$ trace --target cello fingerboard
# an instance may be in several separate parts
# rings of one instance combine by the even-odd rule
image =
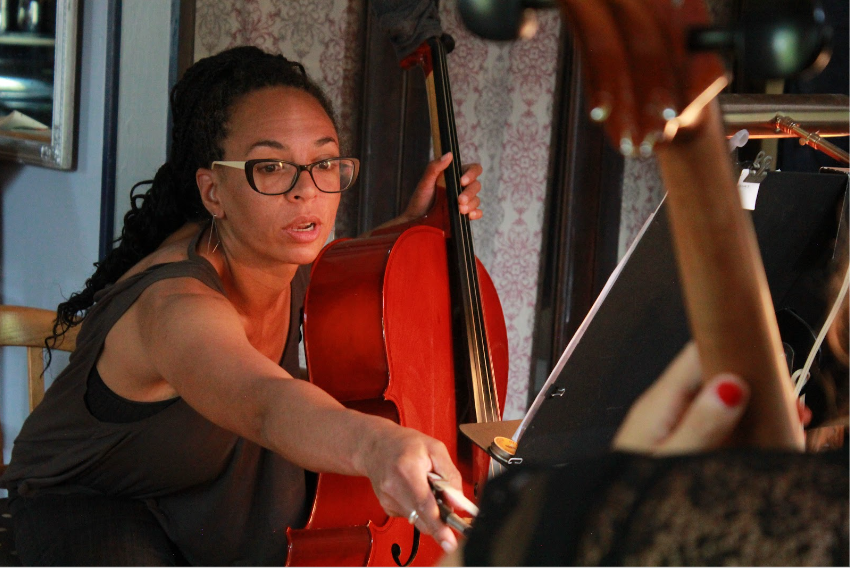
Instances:
[[[488,422],[500,420],[499,404],[483,315],[480,285],[471,228],[468,216],[460,213],[457,200],[463,189],[460,180],[463,172],[450,88],[445,45],[441,38],[431,37],[401,64],[405,67],[420,66],[425,74],[425,81],[429,104],[432,139],[435,157],[452,151],[453,161],[443,173],[439,182],[445,190],[448,214],[448,225],[445,229],[448,236],[449,268],[453,278],[453,300],[459,321],[454,327],[455,333],[457,370],[470,386],[475,415],[469,421]]]

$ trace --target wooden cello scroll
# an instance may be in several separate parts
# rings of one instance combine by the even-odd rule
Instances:
[[[724,140],[718,104],[714,98],[728,83],[722,64],[715,55],[687,53],[687,30],[707,23],[707,16],[700,0],[560,0],[563,17],[570,23],[582,50],[590,90],[591,118],[603,123],[608,137],[625,155],[656,153],[667,194],[670,222],[692,334],[698,347],[705,377],[731,371],[743,377],[752,388],[748,409],[731,443],[769,448],[803,449],[803,433],[777,327],[774,311],[751,220],[742,209]]]
[[[457,210],[461,173],[458,154],[437,191],[435,204],[426,216],[414,222],[387,227],[362,238],[337,240],[325,247],[314,262],[305,303],[304,334],[310,380],[351,409],[384,417],[442,441],[461,474],[465,497],[474,500],[476,485],[486,477],[487,458],[458,433],[459,418],[467,416],[467,399],[473,399],[484,416],[497,420],[504,403],[508,366],[507,334],[499,299],[489,276],[473,254],[468,218]],[[321,473],[318,479],[309,519],[302,529],[288,529],[288,565],[363,565],[376,566],[433,565],[444,553],[431,536],[421,536],[405,519],[389,517],[381,507],[367,478]],[[482,374],[490,377],[484,386],[476,386]],[[427,43],[416,52],[431,53]]]

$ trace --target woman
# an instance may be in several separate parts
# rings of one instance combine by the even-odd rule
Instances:
[[[357,160],[342,158],[330,103],[300,65],[250,47],[239,47],[197,62],[172,91],[173,141],[169,161],[158,171],[150,189],[127,214],[120,244],[97,268],[84,290],[58,307],[57,336],[82,321],[76,349],[69,364],[24,425],[3,483],[10,491],[19,555],[26,564],[265,564],[285,561],[285,528],[305,522],[305,470],[368,476],[386,513],[406,517],[418,514],[417,527],[435,537],[447,551],[456,547],[455,536],[441,522],[425,476],[432,470],[459,487],[459,475],[442,443],[381,418],[350,411],[309,382],[291,379],[297,372],[298,316],[306,286],[306,271],[330,235],[341,193],[357,178]],[[436,178],[452,159],[445,155],[429,165],[408,209],[395,223],[423,214],[434,192]],[[479,165],[464,173],[460,210],[477,219]]]

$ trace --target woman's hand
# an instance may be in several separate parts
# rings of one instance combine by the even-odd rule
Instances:
[[[633,405],[614,439],[613,446],[618,450],[651,454],[670,454],[695,452],[717,448],[725,442],[742,417],[749,398],[749,388],[741,378],[731,374],[720,374],[703,383],[696,345],[690,342],[668,367],[662,375]]]
[[[420,217],[426,213],[433,202],[437,181],[440,175],[449,165],[454,157],[449,151],[441,157],[429,163],[409,202],[407,207],[400,217],[408,221]],[[470,220],[478,219],[483,216],[483,212],[479,209],[480,201],[478,194],[481,188],[481,184],[477,179],[483,171],[482,166],[476,162],[463,167],[463,174],[460,181],[463,190],[458,199],[460,213],[469,215]]]
[[[403,223],[410,222],[426,214],[434,201],[437,180],[442,172],[446,169],[453,159],[451,152],[450,152],[429,163],[406,208],[399,216],[377,227],[371,231]],[[480,219],[484,213],[479,209],[480,201],[478,194],[482,188],[478,178],[483,171],[482,165],[474,163],[464,166],[464,172],[460,180],[463,190],[458,198],[459,209],[461,214],[467,214],[470,220]]]
[[[457,489],[461,489],[461,477],[453,463],[443,443],[412,429],[393,425],[389,428],[372,430],[360,454],[360,465],[369,479],[381,505],[388,514],[410,520],[414,519],[416,527],[421,531],[434,537],[447,553],[457,549],[457,540],[451,529],[441,521],[438,507],[427,478],[429,472],[435,472]]]

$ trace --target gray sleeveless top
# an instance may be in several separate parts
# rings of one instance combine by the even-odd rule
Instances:
[[[286,554],[286,527],[303,525],[306,519],[305,472],[278,455],[208,421],[181,399],[153,415],[131,423],[106,423],[92,416],[84,402],[87,379],[98,359],[109,330],[149,285],[167,278],[192,277],[224,295],[224,289],[214,268],[195,252],[198,235],[189,246],[189,260],[157,265],[100,291],[82,326],[68,366],[59,374],[42,401],[25,422],[13,448],[12,459],[1,484],[23,498],[48,493],[85,493],[143,500],[190,563],[205,565],[241,565],[282,564]],[[281,365],[297,377],[300,314],[308,278],[307,270],[299,270],[291,285],[291,312],[288,336]]]

